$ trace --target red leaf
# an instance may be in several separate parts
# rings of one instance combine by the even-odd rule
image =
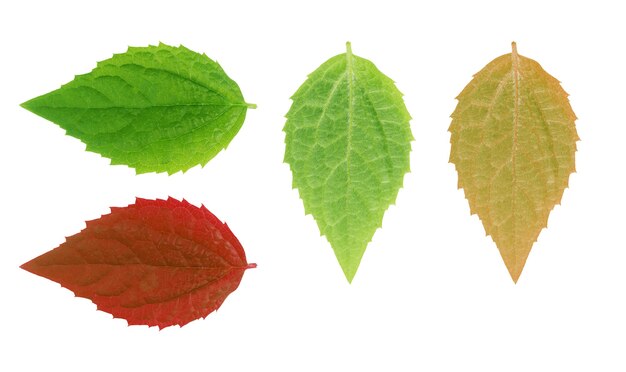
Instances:
[[[98,309],[127,320],[129,325],[147,325],[162,328],[174,325],[184,325],[217,310],[229,294],[237,288],[245,270],[257,266],[247,263],[244,250],[230,229],[204,207],[198,208],[183,200],[149,200],[137,198],[136,203],[124,208],[111,208],[111,213],[93,221],[88,221],[85,229],[76,235],[69,237],[58,247],[22,265],[23,269],[52,280],[71,290],[78,296],[90,299],[97,305]]]

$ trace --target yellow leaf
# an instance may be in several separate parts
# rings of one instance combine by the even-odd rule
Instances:
[[[570,174],[575,171],[576,143],[579,139],[574,124],[576,117],[568,101],[568,95],[561,87],[559,81],[544,71],[538,63],[517,53],[516,44],[512,42],[512,53],[498,57],[478,72],[457,98],[458,104],[452,115],[450,162],[455,164],[458,175],[458,187],[463,188],[470,205],[470,212],[479,216],[487,234],[491,236],[496,244],[513,280],[517,282],[532,247],[542,229],[546,227],[549,214],[555,205],[559,204]]]

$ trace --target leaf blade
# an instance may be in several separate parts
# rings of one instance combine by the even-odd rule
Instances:
[[[184,47],[171,47],[161,43],[157,46],[139,47],[130,47],[126,53],[116,54],[112,58],[98,63],[96,68],[89,73],[77,76],[74,80],[53,91],[23,103],[22,107],[59,125],[67,134],[77,138],[87,145],[87,150],[98,153],[111,159],[112,164],[124,164],[136,169],[137,173],[185,171],[198,164],[203,166],[229,144],[243,124],[247,108],[254,106],[245,103],[237,84],[225,74],[221,66],[204,55],[198,54]]]
[[[307,214],[313,215],[321,232],[329,241],[348,281],[352,281],[367,246],[377,229],[381,226],[384,213],[389,206],[394,203],[398,192],[402,186],[404,174],[409,171],[410,142],[413,138],[409,126],[410,116],[394,83],[369,61],[353,54],[347,42],[347,52],[331,58],[314,71],[292,97],[293,103],[288,113],[284,130],[286,134],[285,162],[289,164],[293,174],[293,186],[298,189]]]
[[[534,60],[519,55],[513,42],[513,51],[494,60],[478,72],[457,98],[458,104],[452,115],[450,162],[455,164],[459,177],[459,188],[463,188],[472,213],[479,216],[487,234],[491,236],[496,244],[514,282],[518,280],[533,245],[542,229],[546,227],[550,212],[556,204],[560,203],[563,192],[568,185],[569,175],[575,171],[576,143],[579,139],[574,124],[576,117],[559,82],[550,75]]]
[[[70,237],[58,247],[22,265],[24,270],[57,282],[80,297],[88,298],[97,305],[98,309],[127,320],[129,325],[147,325],[162,328],[174,325],[182,326],[193,320],[206,316],[219,308],[228,295],[238,287],[245,270],[257,266],[246,262],[245,252],[231,230],[204,207],[198,208],[185,201],[180,202],[171,198],[167,200],[148,200],[138,198],[135,204],[122,208],[111,208],[111,213],[96,220],[87,222],[87,227],[79,233]]]

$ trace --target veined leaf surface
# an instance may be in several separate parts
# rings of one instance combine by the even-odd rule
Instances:
[[[289,164],[293,174],[293,186],[298,189],[307,214],[313,214],[322,235],[326,236],[331,245],[348,281],[352,281],[368,244],[381,224],[386,209],[395,202],[398,191],[402,187],[404,174],[409,171],[409,155],[413,138],[409,127],[410,116],[403,102],[402,95],[392,80],[379,71],[372,62],[351,53],[350,43],[347,43],[347,52],[331,58],[314,71],[292,97],[293,102],[288,114],[284,130],[286,134],[285,162]]]
[[[76,76],[74,80],[56,90],[23,103],[24,108],[57,124],[69,135],[76,137],[86,144],[87,149],[110,159],[112,164],[124,164],[136,169],[136,173],[157,172],[173,173],[186,170],[197,165],[204,165],[229,144],[243,124],[247,109],[254,106],[245,103],[238,85],[228,77],[220,66],[205,55],[196,53],[182,46],[174,47],[161,44],[157,46],[139,47],[130,47],[126,53],[115,55],[110,59],[98,63],[96,68],[89,73]]]
[[[567,94],[556,79],[543,70],[541,66],[533,60],[519,55],[513,42],[512,53],[498,57],[481,70],[457,97],[459,103],[452,115],[450,161],[456,165],[459,188],[463,188],[469,203],[471,213],[479,216],[488,235],[492,236],[513,280],[517,282],[532,247],[542,229],[547,226],[548,216],[555,205],[559,204],[570,175],[575,169],[576,143],[579,139],[575,127],[576,117],[569,103]]]
[[[90,299],[103,311],[110,313],[115,317],[126,319],[129,325],[147,325],[162,328],[174,325],[182,326],[193,320],[206,316],[219,308],[228,295],[238,287],[245,270],[257,266],[247,263],[245,253],[241,245],[230,229],[204,207],[198,208],[183,200],[147,200],[138,198],[135,204],[122,208],[111,208],[111,213],[96,220],[87,222],[87,227],[79,233],[70,237],[58,247],[22,265],[23,269],[57,282],[72,291],[78,296]]]

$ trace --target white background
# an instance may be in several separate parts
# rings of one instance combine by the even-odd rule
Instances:
[[[96,3],[5,1],[0,6],[0,160],[1,164],[0,251],[0,370],[7,371],[186,371],[358,371],[626,371],[626,270],[624,166],[626,28],[620,2],[476,1],[440,1],[422,5],[391,1],[265,1],[178,2],[105,1]],[[352,285],[347,283],[327,241],[321,237],[312,216],[305,216],[287,164],[283,164],[283,127],[291,96],[310,72],[327,59],[345,51],[345,42],[350,40],[355,54],[369,59],[396,82],[413,117],[412,171],[368,249]],[[532,251],[518,285],[513,284],[495,246],[476,216],[471,216],[449,157],[449,116],[457,103],[454,99],[475,73],[498,55],[509,53],[511,41],[517,41],[519,53],[536,60],[570,92],[580,138],[576,173],[572,175],[561,205],[555,208]],[[162,198],[169,196],[205,205],[231,227],[258,268],[246,272],[240,286],[216,313],[181,328],[130,327],[54,283],[21,270],[17,266],[55,247],[84,227],[84,222],[109,212],[109,206],[127,206],[137,197]],[[126,166],[110,166],[108,160],[84,151],[84,145],[53,124],[18,107],[21,102],[50,91],[129,46],[143,46],[160,42],[184,46],[217,60],[241,88],[246,100],[257,105],[228,149],[205,166],[171,176],[150,174],[137,176]]]

